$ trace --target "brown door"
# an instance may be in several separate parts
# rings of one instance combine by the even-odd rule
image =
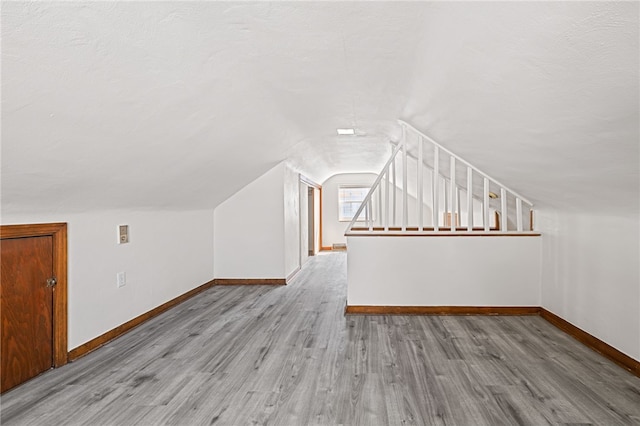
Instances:
[[[51,235],[25,238],[4,239],[0,242],[1,274],[0,296],[1,338],[1,392],[9,389],[53,367],[53,291],[46,280],[53,277],[53,243]]]

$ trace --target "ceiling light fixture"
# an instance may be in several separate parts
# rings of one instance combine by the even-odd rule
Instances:
[[[489,198],[494,199],[500,198],[499,197],[496,193],[492,192],[489,192],[488,194]]]
[[[338,128],[337,130],[337,134],[340,135],[355,135],[355,130],[352,128]]]

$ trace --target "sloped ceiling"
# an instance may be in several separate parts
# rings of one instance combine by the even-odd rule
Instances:
[[[388,140],[397,137],[396,118],[405,119],[486,172],[539,204],[565,209],[638,210],[639,174],[639,3],[603,2],[532,3],[326,2],[229,3],[215,2],[48,2],[36,3],[6,2],[2,4],[2,208],[4,212],[72,211],[118,208],[186,209],[212,208],[283,159],[319,183],[338,172],[379,171],[389,152]],[[360,136],[336,137],[335,128],[355,127]]]

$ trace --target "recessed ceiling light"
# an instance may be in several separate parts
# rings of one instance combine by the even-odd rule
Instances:
[[[338,135],[355,135],[355,130],[352,128],[338,128],[337,131]]]

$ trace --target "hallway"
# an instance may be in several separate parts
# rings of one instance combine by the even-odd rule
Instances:
[[[60,369],[50,371],[1,396],[1,424],[145,425],[168,424],[374,425],[423,424],[487,425],[508,424],[640,424],[640,380],[577,342],[538,317],[497,317],[343,316],[346,296],[346,253],[335,252],[312,257],[287,287],[251,286],[215,286],[92,353]]]

